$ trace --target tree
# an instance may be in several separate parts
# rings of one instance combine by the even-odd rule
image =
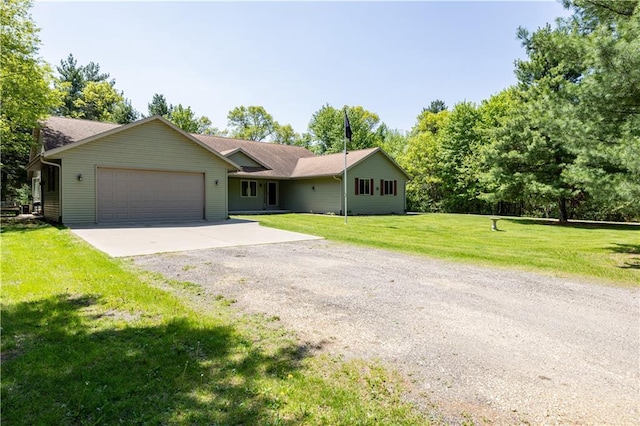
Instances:
[[[640,138],[640,10],[637,0],[614,2],[594,0],[564,0],[564,5],[574,11],[570,18],[558,20],[555,29],[548,25],[531,34],[520,28],[519,35],[529,59],[516,62],[516,72],[519,82],[518,106],[496,130],[491,149],[492,164],[489,174],[496,184],[492,192],[496,199],[519,201],[524,199],[533,204],[541,205],[555,201],[559,220],[563,222],[573,215],[595,219],[627,219],[640,217]]]
[[[2,141],[2,161],[1,165],[2,199],[14,197],[17,190],[26,180],[26,172],[24,166],[28,160],[30,148],[33,142],[31,134],[39,119],[43,118],[59,101],[59,94],[51,89],[51,69],[38,58],[39,45],[38,30],[30,15],[31,1],[15,0],[5,0],[0,10],[0,84],[0,97],[2,104],[0,111],[0,137]]]
[[[433,212],[441,210],[442,192],[442,180],[439,172],[442,144],[440,132],[447,124],[450,112],[445,110],[435,113],[423,110],[418,116],[417,120],[408,137],[404,153],[399,156],[399,163],[410,175],[411,179],[407,184],[407,208],[412,211]]]
[[[344,113],[346,109],[352,131],[352,139],[347,146],[348,150],[362,149],[380,146],[384,139],[384,134],[386,127],[381,126],[380,118],[377,114],[367,111],[362,106],[346,107],[341,110],[336,109],[327,104],[314,113],[308,127],[312,142],[312,147],[316,153],[321,154],[341,152],[344,148]]]
[[[438,174],[440,148],[440,143],[436,135],[428,132],[421,132],[409,136],[407,143],[407,150],[400,158],[400,164],[407,172],[411,176],[411,180],[407,182],[407,207],[409,211],[432,212],[440,211],[441,191],[441,180]]]
[[[109,80],[109,74],[100,72],[100,65],[92,62],[85,66],[79,65],[71,53],[66,60],[61,60],[57,69],[59,76],[55,81],[57,89],[63,93],[63,102],[55,111],[56,115],[94,120],[114,122],[124,124],[134,121],[139,118],[139,113],[133,108],[130,101],[124,97],[123,93],[115,90],[115,80]]]
[[[257,141],[262,141],[271,136],[274,132],[277,124],[269,113],[261,106],[239,106],[230,111],[227,116],[228,124],[231,129],[231,136],[236,138]]]
[[[576,157],[574,162],[568,165],[565,171],[566,179],[584,191],[593,219],[640,219],[640,124],[640,6],[638,0],[613,2],[603,1],[565,0],[564,5],[574,11],[573,19],[563,23],[564,28],[571,26],[573,33],[581,34],[577,41],[583,49],[584,72],[579,84],[568,88],[570,98],[578,100],[567,104],[566,110],[576,124],[568,129],[569,136],[568,148]]]
[[[441,204],[443,211],[465,213],[483,213],[484,203],[478,197],[482,191],[481,185],[479,181],[481,173],[481,148],[486,140],[479,134],[480,114],[478,108],[470,102],[462,102],[455,105],[449,115],[445,125],[439,132],[440,142],[439,167],[438,172],[441,182],[442,199]]]
[[[423,108],[423,112],[430,112],[434,114],[436,114],[447,109],[447,107],[443,100],[437,99],[432,101],[431,102],[428,108]]]
[[[395,129],[388,129],[384,123],[379,127],[385,131],[382,132],[383,137],[380,143],[379,147],[383,149],[387,154],[397,161],[405,152],[407,148],[407,135],[399,130]]]
[[[273,142],[280,144],[287,145],[299,145],[300,136],[294,131],[293,127],[289,124],[281,125],[276,122],[274,126],[273,138]]]
[[[150,117],[156,115],[161,116],[167,118],[170,116],[171,110],[170,106],[168,105],[165,97],[161,94],[155,93],[151,101],[148,105],[148,113]]]
[[[206,116],[197,116],[190,106],[184,107],[181,103],[176,106],[167,103],[166,98],[161,94],[155,93],[150,103],[148,103],[148,110],[149,116],[159,115],[163,117],[185,131],[191,133],[221,136],[226,136],[227,132],[212,126],[211,120]]]
[[[114,89],[112,85],[105,81],[96,82],[90,80],[83,88],[82,92],[72,104],[72,108],[69,115],[72,117],[98,121],[115,122],[114,114],[116,110],[117,105],[124,102],[124,98]]]
[[[495,200],[515,202],[527,197],[533,199],[535,204],[557,202],[557,216],[561,223],[569,219],[569,204],[579,198],[580,190],[569,181],[565,173],[567,167],[575,161],[575,156],[570,149],[570,129],[577,125],[576,121],[568,111],[576,100],[570,93],[578,85],[585,69],[582,59],[584,54],[579,35],[567,27],[552,28],[548,25],[531,34],[520,27],[518,33],[529,59],[516,61],[516,72],[519,82],[519,97],[518,106],[493,135],[494,142],[488,158],[492,159],[489,176],[495,183],[493,195]]]

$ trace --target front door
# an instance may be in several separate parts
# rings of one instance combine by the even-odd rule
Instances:
[[[277,188],[278,187],[277,182],[268,182],[267,187],[267,206],[272,208],[277,206],[278,203]]]

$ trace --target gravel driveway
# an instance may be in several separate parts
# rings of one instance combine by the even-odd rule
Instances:
[[[413,388],[409,398],[427,410],[435,403],[446,422],[461,423],[469,414],[477,423],[588,424],[638,424],[640,417],[640,292],[636,289],[623,289],[501,269],[477,267],[324,241],[308,241],[291,243],[212,249],[136,257],[135,264],[170,277],[202,284],[208,294],[237,299],[237,306],[247,311],[279,316],[283,326],[296,331],[300,338],[328,352],[356,358],[377,359],[408,376]]]

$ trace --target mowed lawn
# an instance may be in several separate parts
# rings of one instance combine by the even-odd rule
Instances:
[[[503,218],[498,223],[499,232],[491,231],[491,222],[488,216],[445,214],[434,214],[395,216],[351,216],[345,226],[343,217],[325,215],[289,214],[281,215],[246,216],[242,218],[259,221],[262,225],[320,236],[332,240],[457,261],[540,272],[563,277],[576,276],[624,286],[640,286],[640,225],[575,224],[560,225],[556,222],[519,218]]]
[[[410,406],[401,401],[402,381],[376,364],[317,356],[279,326],[277,318],[240,315],[224,297],[202,296],[202,289],[195,284],[169,281],[157,275],[140,271],[124,260],[113,259],[90,247],[66,230],[46,225],[33,224],[25,226],[4,226],[0,237],[2,284],[1,292],[2,356],[1,406],[2,424],[48,425],[141,424],[193,425],[232,424],[258,425],[337,424],[424,424],[428,422]]]

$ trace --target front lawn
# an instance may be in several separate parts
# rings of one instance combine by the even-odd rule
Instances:
[[[632,225],[578,224],[560,225],[556,223],[522,218],[501,219],[498,223],[499,232],[492,231],[490,218],[485,216],[447,214],[434,214],[395,216],[361,216],[349,217],[346,226],[343,217],[323,215],[288,214],[282,215],[246,216],[245,219],[258,220],[262,225],[320,236],[332,240],[452,260],[502,267],[516,268],[561,276],[580,276],[620,285],[640,286],[640,226]]]
[[[277,326],[277,318],[240,316],[233,308],[232,301],[219,297],[196,310],[180,295],[190,291],[196,296],[201,289],[194,284],[167,281],[157,275],[139,271],[123,260],[114,260],[88,246],[65,230],[45,225],[6,225],[2,230],[2,287],[1,291],[2,357],[1,407],[3,424],[259,424],[263,425],[314,424],[423,424],[427,421],[401,400],[402,382],[375,364],[360,362],[344,362],[324,356],[318,357]]]

